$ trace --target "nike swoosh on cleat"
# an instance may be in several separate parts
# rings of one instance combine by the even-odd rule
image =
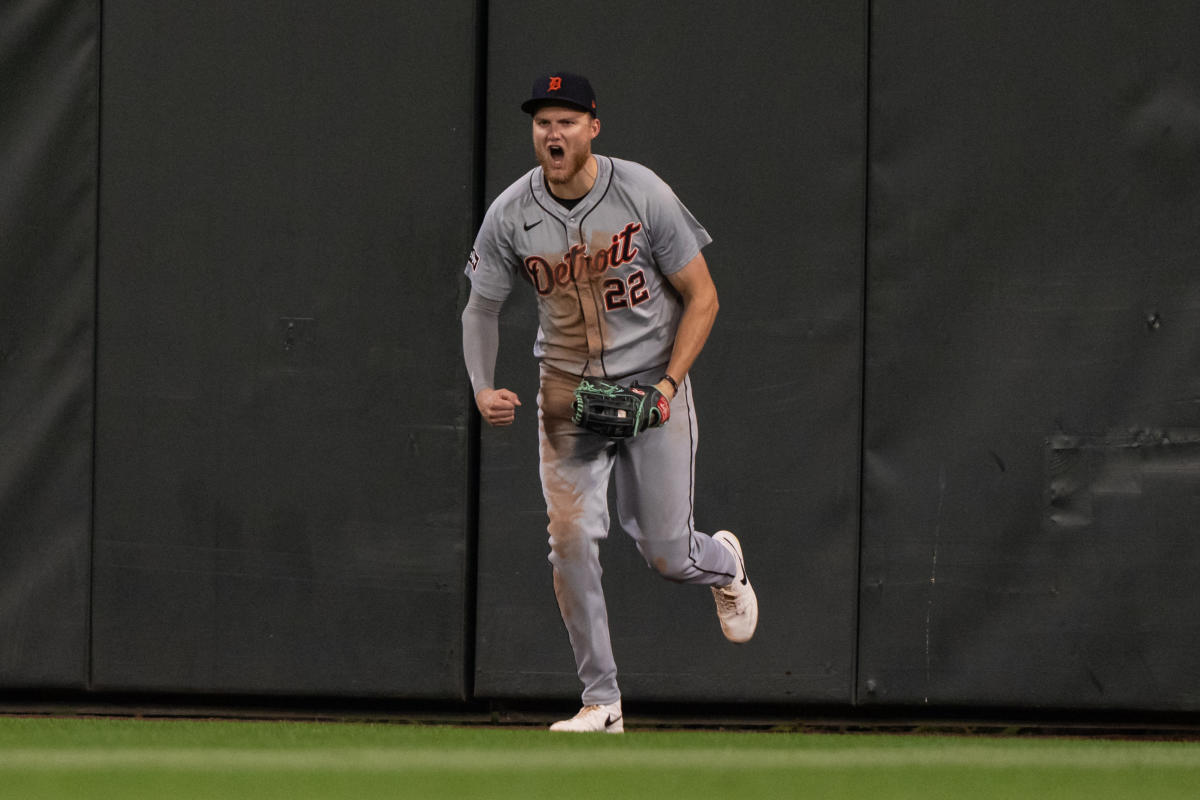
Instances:
[[[622,719],[621,715],[614,719],[610,714],[606,719],[605,728],[610,727]]]
[[[524,223],[523,227],[526,232],[535,227],[540,224],[544,220],[540,219],[532,223]]]

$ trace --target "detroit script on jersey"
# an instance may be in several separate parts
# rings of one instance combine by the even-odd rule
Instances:
[[[519,279],[531,286],[538,299],[539,330],[533,353],[551,366],[576,375],[597,375],[618,379],[667,363],[682,310],[680,299],[665,277],[682,268],[712,239],[668,186],[649,169],[630,161],[596,155],[599,170],[593,189],[570,210],[551,197],[538,166],[508,187],[490,206],[465,269],[476,291],[492,300],[504,301]]]

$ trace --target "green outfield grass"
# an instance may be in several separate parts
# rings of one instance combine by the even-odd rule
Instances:
[[[632,730],[623,736],[549,734],[541,729],[336,723],[14,718],[0,717],[0,798],[170,798],[433,798],[608,799],[743,798],[899,798],[984,800],[988,798],[1123,798],[1194,798],[1200,795],[1200,743],[1055,738]]]

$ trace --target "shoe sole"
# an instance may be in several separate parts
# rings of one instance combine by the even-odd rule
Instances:
[[[607,728],[600,730],[576,730],[556,728],[552,725],[549,730],[554,733],[609,734],[621,734],[624,732],[622,720]]]
[[[568,725],[575,720],[563,720],[552,724],[549,729],[552,732],[577,733],[603,733],[618,734],[624,732],[623,725],[623,714],[612,720],[610,713],[605,726],[606,727],[580,730],[567,727],[558,727]]]

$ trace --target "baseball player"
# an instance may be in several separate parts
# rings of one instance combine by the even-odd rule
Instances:
[[[758,610],[737,537],[725,530],[709,536],[694,529],[693,502],[697,422],[689,370],[705,344],[718,310],[717,294],[701,250],[712,239],[659,176],[637,163],[592,153],[592,142],[600,131],[595,95],[587,78],[560,71],[537,78],[522,110],[531,115],[533,148],[539,164],[499,194],[486,213],[465,270],[472,290],[462,317],[464,356],[480,414],[492,426],[510,425],[523,404],[516,393],[494,383],[501,305],[518,282],[537,295],[539,327],[533,354],[541,361],[538,408],[541,482],[546,503],[554,589],[583,687],[580,713],[550,726],[554,731],[623,732],[621,702],[601,580],[598,544],[609,532],[608,486],[615,481],[617,518],[650,567],[671,581],[712,586],[722,631],[731,642],[748,642],[756,627]],[[596,383],[646,401],[637,424],[616,438],[582,427],[580,392]]]

